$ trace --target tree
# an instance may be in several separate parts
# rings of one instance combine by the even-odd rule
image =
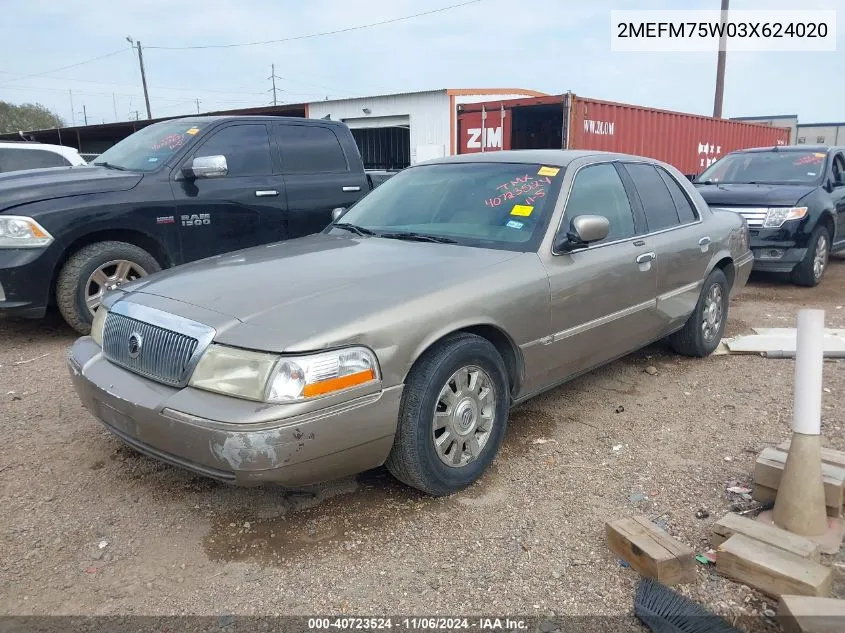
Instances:
[[[55,128],[65,126],[64,120],[46,107],[38,103],[26,103],[18,105],[0,101],[0,133],[5,133]]]

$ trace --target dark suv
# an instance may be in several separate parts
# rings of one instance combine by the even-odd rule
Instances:
[[[756,270],[790,274],[793,283],[804,286],[815,286],[821,281],[831,253],[845,250],[845,147],[829,147],[800,145],[749,149],[729,153],[709,167],[694,181],[698,189],[711,208],[733,210],[744,217],[749,229]]]

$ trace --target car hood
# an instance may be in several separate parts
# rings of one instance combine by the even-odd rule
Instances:
[[[16,171],[0,175],[0,211],[24,204],[77,195],[103,193],[128,190],[136,186],[143,176],[139,173],[124,172],[91,165],[93,166],[63,167]]]
[[[794,205],[804,197],[813,191],[818,187],[803,185],[730,184],[712,185],[705,185],[695,184],[698,190],[709,206],[758,206],[762,207]]]
[[[160,297],[170,305],[175,301],[198,309],[197,315],[218,314],[221,318],[205,319],[218,330],[218,342],[278,352],[321,333],[326,333],[326,345],[338,342],[330,340],[332,331],[356,323],[366,330],[366,319],[400,309],[409,303],[474,279],[482,280],[484,271],[521,255],[515,252],[378,238],[317,234],[297,239],[261,246],[213,257],[163,272],[127,285],[130,300],[153,305],[138,295]],[[189,309],[183,316],[192,316]]]

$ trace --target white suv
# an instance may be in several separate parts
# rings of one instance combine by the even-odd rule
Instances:
[[[60,145],[45,144],[36,142],[20,141],[0,142],[0,173],[22,170],[52,167],[80,166],[86,165],[86,161],[81,157],[76,149]]]

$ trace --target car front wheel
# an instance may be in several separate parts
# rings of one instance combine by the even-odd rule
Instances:
[[[505,434],[509,404],[508,382],[504,362],[495,347],[486,339],[470,334],[459,334],[446,339],[424,354],[412,369],[406,382],[395,440],[386,465],[394,477],[406,484],[434,496],[448,495],[469,486],[483,474],[498,452]]]
[[[829,260],[830,250],[830,234],[825,226],[821,225],[815,228],[810,238],[808,248],[804,259],[796,266],[791,275],[792,282],[801,286],[812,287],[818,285],[822,279]]]

